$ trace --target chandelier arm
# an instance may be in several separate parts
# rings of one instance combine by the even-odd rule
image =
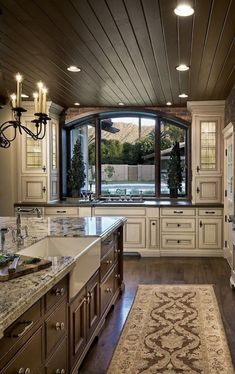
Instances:
[[[43,126],[44,124],[43,129],[43,135],[38,136],[38,139],[41,140],[45,137],[46,131],[46,125],[44,122]]]
[[[1,125],[0,128],[0,138],[1,136],[5,139],[10,142],[14,140],[15,140],[16,136],[16,128],[17,128],[16,124],[14,124],[8,121],[7,121]],[[5,133],[5,132],[8,128],[12,127],[13,127],[15,131],[14,132],[14,136],[11,138],[7,137]],[[6,124],[9,123],[9,125]]]

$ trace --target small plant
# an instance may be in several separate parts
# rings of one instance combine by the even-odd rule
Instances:
[[[183,179],[182,175],[183,169],[181,165],[180,152],[179,142],[175,142],[170,154],[170,159],[169,159],[167,168],[168,174],[167,184],[170,191],[170,197],[177,197],[178,195],[178,191],[182,192],[182,183]]]
[[[85,172],[85,168],[81,146],[81,139],[80,141],[79,137],[74,145],[73,152],[73,156],[71,160],[71,165],[69,170],[68,171],[68,186],[70,194],[74,197],[76,197],[80,196],[80,192],[82,188],[85,184],[85,180],[86,176]]]
[[[104,170],[105,173],[108,179],[111,179],[115,173],[115,170],[113,166],[109,165],[107,165]]]

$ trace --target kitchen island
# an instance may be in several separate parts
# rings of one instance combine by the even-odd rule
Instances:
[[[25,370],[32,365],[33,372],[37,372],[35,366],[41,370],[47,368],[47,372],[52,372],[48,368],[58,364],[58,356],[62,361],[58,373],[71,372],[76,372],[93,339],[98,333],[104,323],[105,318],[110,308],[114,303],[123,288],[122,259],[122,228],[126,219],[122,217],[50,217],[38,218],[30,217],[22,219],[22,228],[27,224],[29,234],[22,244],[12,243],[11,232],[5,234],[5,241],[2,245],[5,252],[24,254],[32,250],[33,257],[48,245],[47,241],[61,252],[48,252],[53,263],[50,268],[2,283],[0,290],[0,335],[2,339],[0,343],[0,373],[9,373],[13,372],[29,373]],[[23,365],[26,356],[21,352],[30,352],[31,348],[36,349],[42,346],[39,362],[30,362],[30,356],[28,363]],[[5,218],[0,218],[0,228],[15,228],[15,218]],[[71,242],[73,247],[71,253],[68,248]],[[33,318],[28,320],[27,313]],[[79,249],[79,241],[83,247]],[[65,256],[61,251],[64,247]],[[88,239],[89,245],[84,245]],[[86,265],[88,274],[86,278]],[[83,277],[81,283],[81,273]]]

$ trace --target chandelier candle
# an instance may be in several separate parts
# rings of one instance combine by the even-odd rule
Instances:
[[[17,87],[16,102],[16,106],[19,108],[21,105],[21,101],[22,85],[22,77],[19,73],[16,75]]]
[[[38,84],[39,91],[38,96],[38,109],[41,114],[42,112],[42,94],[43,84],[44,83],[40,82]]]
[[[42,107],[42,112],[45,113],[47,112],[47,104],[46,100],[47,92],[47,88],[44,87],[42,90],[43,94]]]
[[[33,94],[34,100],[35,109],[35,113],[38,113],[38,93],[37,92]]]
[[[12,105],[13,108],[17,107],[16,106],[16,94],[15,93],[11,95]]]

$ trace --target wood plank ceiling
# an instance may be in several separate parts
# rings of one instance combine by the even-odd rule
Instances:
[[[1,92],[13,93],[15,87],[14,76],[18,71],[24,75],[23,92],[31,96],[36,87],[36,82],[41,80],[48,85],[50,97],[53,101],[67,108],[77,102],[85,106],[116,106],[120,101],[129,106],[164,106],[168,100],[176,106],[186,104],[186,100],[203,100],[226,99],[235,81],[235,45],[234,41],[235,27],[235,0],[193,0],[195,15],[188,17],[177,17],[173,11],[178,1],[170,0],[11,0],[0,0],[0,62]],[[190,71],[179,72],[174,68],[181,63],[190,64]],[[82,70],[78,74],[67,71],[69,65],[78,65]],[[189,95],[188,99],[180,99],[178,95],[183,92]]]

